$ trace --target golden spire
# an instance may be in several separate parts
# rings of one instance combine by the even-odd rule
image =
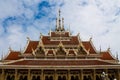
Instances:
[[[59,22],[59,27],[58,28],[60,32],[61,30],[61,18],[60,17],[61,13],[60,15],[61,12],[59,8],[59,12],[58,15],[59,13],[58,20],[59,18],[58,24]]]
[[[58,16],[56,20],[56,29],[54,30],[58,31],[62,31],[61,23],[61,19],[60,15],[61,17],[61,12],[59,8],[58,12]]]

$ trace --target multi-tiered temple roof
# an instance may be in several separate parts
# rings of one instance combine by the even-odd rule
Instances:
[[[28,38],[27,45],[26,45],[24,50],[22,51],[18,51],[10,50],[7,56],[5,58],[4,56],[3,63],[4,61],[3,65],[20,65],[19,67],[23,65],[25,67],[25,65],[30,65],[26,67],[45,66],[47,67],[52,66],[57,67],[55,66],[60,66],[64,67],[66,66],[70,67],[74,66],[73,67],[77,66],[81,67],[95,66],[112,65],[117,65],[118,60],[113,57],[109,49],[105,51],[97,51],[94,46],[91,39],[88,41],[82,41],[79,36],[79,34],[75,35],[72,35],[68,29],[67,31],[64,27],[64,18],[61,19],[60,15],[60,11],[59,10],[59,15],[57,19],[56,20],[56,27],[54,31],[51,31],[50,29],[49,35],[46,36],[42,34],[40,34],[40,39],[37,41],[33,41]]]

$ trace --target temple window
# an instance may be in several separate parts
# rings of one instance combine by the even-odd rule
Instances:
[[[53,80],[53,76],[45,76],[45,80]]]

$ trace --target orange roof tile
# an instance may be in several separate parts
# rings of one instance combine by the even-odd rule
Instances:
[[[28,45],[24,53],[32,53],[32,49],[36,50],[34,49],[36,49],[39,42],[40,41],[29,41]]]
[[[10,51],[10,53],[8,55],[4,60],[16,60],[20,59],[19,56],[20,52],[18,51]]]
[[[92,65],[112,65],[112,63],[105,62],[98,60],[22,60],[24,61],[19,61],[11,63],[8,63],[8,65],[28,65],[39,66],[37,65],[42,66],[79,66]]]
[[[94,49],[94,48],[90,42],[91,41],[83,41],[82,43],[86,50],[91,50],[89,51],[90,53],[91,54],[95,54],[96,52]]]
[[[109,51],[104,51],[106,52],[101,52],[101,56],[102,54],[101,59],[106,60],[115,60],[112,56]]]

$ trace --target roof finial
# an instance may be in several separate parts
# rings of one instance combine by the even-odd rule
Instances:
[[[110,51],[110,45],[107,50],[108,51]]]
[[[12,49],[10,45],[9,47],[9,51],[12,51]]]
[[[60,14],[61,12],[59,8],[58,13],[58,17],[56,19],[56,27],[55,31],[61,31],[62,27],[61,29],[61,21]]]
[[[59,8],[58,15],[59,13],[58,19],[59,27],[58,28],[60,32],[61,30],[61,18],[60,17],[61,13],[60,15],[61,12]]]
[[[61,12],[59,8],[59,10],[59,17],[60,19],[60,14]]]
[[[30,39],[31,38],[27,37],[27,40],[30,41]]]
[[[89,41],[93,40],[92,39],[92,37],[90,37]]]
[[[61,27],[62,31],[66,30],[64,28],[64,18],[62,18],[62,29]]]
[[[101,45],[100,47],[100,54],[101,52]]]
[[[58,31],[58,21],[56,17],[56,27],[55,31]]]
[[[118,52],[116,52],[116,59],[118,60],[119,59]]]

